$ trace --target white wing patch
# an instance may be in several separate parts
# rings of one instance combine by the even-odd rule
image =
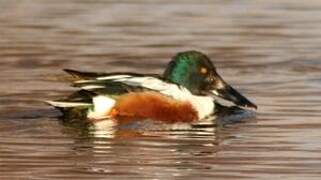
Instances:
[[[132,86],[136,86],[145,88],[157,91],[161,93],[172,97],[178,99],[186,99],[185,95],[190,95],[191,93],[185,88],[181,86],[175,85],[177,84],[167,83],[157,78],[149,76],[150,77],[137,77],[125,78],[114,80],[115,82],[119,82]]]
[[[111,80],[115,79],[128,78],[133,76],[127,75],[109,75],[111,76],[106,76],[95,78],[98,80]]]

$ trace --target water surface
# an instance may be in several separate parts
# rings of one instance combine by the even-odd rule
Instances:
[[[321,173],[321,43],[321,2],[316,0],[300,1],[283,0],[257,1],[248,0],[242,1],[227,0],[205,1],[154,1],[140,0],[122,1],[80,0],[76,1],[30,0],[22,1],[0,0],[0,179],[180,179],[249,179],[320,179]],[[192,49],[199,50],[210,55],[222,77],[256,103],[259,107],[256,117],[248,119],[242,123],[229,124],[225,126],[203,125],[192,128],[167,129],[153,132],[118,131],[111,128],[104,131],[96,131],[90,135],[84,130],[66,125],[56,117],[60,114],[52,108],[43,104],[41,100],[52,99],[63,96],[74,89],[65,81],[66,77],[60,69],[69,68],[90,71],[131,71],[151,73],[161,73],[169,60],[176,52]]]

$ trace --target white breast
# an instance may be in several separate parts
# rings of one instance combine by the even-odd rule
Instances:
[[[190,101],[193,107],[195,108],[198,113],[199,118],[200,120],[205,118],[212,114],[213,114],[215,106],[214,103],[214,99],[210,97],[202,96],[196,96],[192,95],[192,96],[189,101]]]

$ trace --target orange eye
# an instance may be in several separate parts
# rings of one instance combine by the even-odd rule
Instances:
[[[203,74],[207,74],[208,72],[207,68],[202,67],[200,70],[200,73]]]

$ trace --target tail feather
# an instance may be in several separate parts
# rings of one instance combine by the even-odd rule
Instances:
[[[47,103],[55,107],[62,108],[69,108],[83,106],[90,106],[93,105],[89,103],[77,102],[72,102],[56,101],[44,101]]]
[[[63,70],[74,77],[74,78],[82,80],[83,79],[91,79],[95,78],[99,76],[102,76],[106,73],[100,73],[86,72],[82,72],[70,69],[65,69]]]

